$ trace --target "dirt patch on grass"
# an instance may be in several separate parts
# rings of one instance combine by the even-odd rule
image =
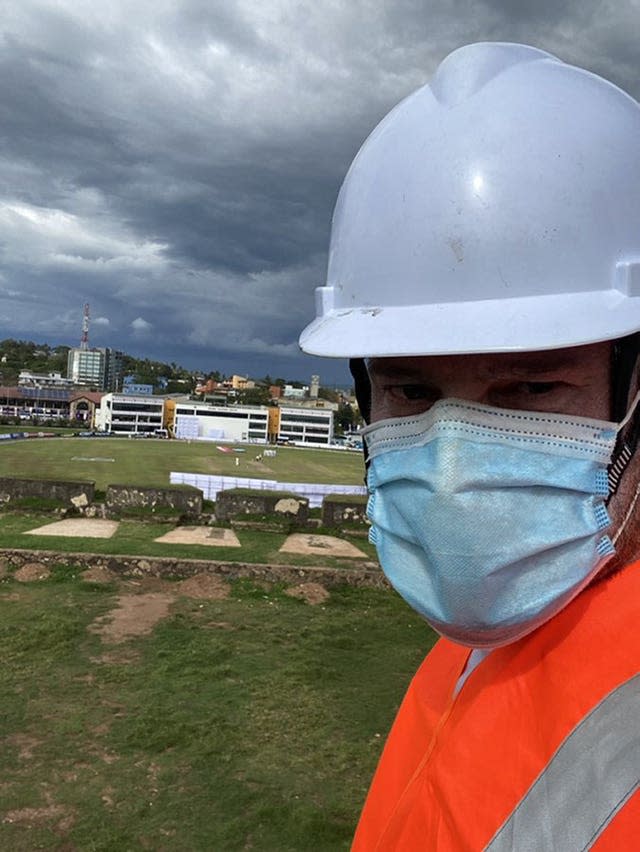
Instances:
[[[159,577],[151,576],[143,576],[138,579],[126,579],[121,583],[122,588],[126,589],[127,593],[138,594],[153,592],[163,592],[170,593],[173,587],[172,583]]]
[[[2,824],[18,824],[27,828],[36,827],[48,822],[54,822],[53,828],[57,832],[63,834],[71,829],[75,821],[75,814],[73,810],[65,806],[55,803],[49,791],[45,790],[44,795],[47,805],[42,807],[26,807],[7,811],[2,818]]]
[[[51,805],[44,808],[26,808],[18,809],[7,812],[3,819],[3,823],[21,823],[34,825],[60,817],[65,815],[65,808],[60,805]]]
[[[111,808],[114,806],[116,790],[111,786],[107,786],[102,790],[101,795],[101,800],[106,808]]]
[[[213,575],[203,574],[199,574],[181,581],[176,584],[176,588],[180,594],[192,598],[200,599],[217,600],[228,598],[230,591],[230,585],[219,577]]]
[[[98,657],[90,657],[91,662],[98,664],[119,665],[132,665],[138,662],[141,657],[141,652],[135,649],[129,648],[128,649],[120,648],[105,653]]]
[[[256,473],[263,474],[273,474],[273,469],[266,464],[256,460],[252,460],[247,462],[247,467],[251,470]]]
[[[115,609],[105,615],[98,618],[88,627],[89,631],[100,636],[105,644],[118,644],[140,636],[148,635],[159,621],[165,618],[169,614],[170,606],[175,599],[173,595],[161,592],[132,595],[122,595],[117,598],[117,605]]]
[[[330,596],[329,592],[321,584],[310,582],[304,583],[285,589],[285,594],[291,597],[301,599],[311,605],[318,605],[326,602]]]
[[[42,563],[35,562],[25,564],[14,572],[13,577],[20,582],[27,583],[47,579],[51,573],[49,568]]]
[[[117,579],[117,575],[106,567],[100,566],[94,566],[83,572],[81,576],[82,580],[101,584],[108,584],[113,582]]]
[[[145,578],[141,581],[128,581],[123,584],[124,588],[132,589],[130,593],[121,594],[116,600],[116,607],[93,622],[87,629],[91,632],[100,636],[104,644],[115,645],[151,633],[157,623],[170,614],[171,605],[180,596],[204,600],[219,600],[227,598],[230,592],[230,585],[218,576],[202,573],[173,584],[158,578]],[[137,657],[125,651],[115,651],[93,658],[94,662],[102,663],[123,664],[135,662]],[[110,582],[115,578],[109,570],[96,568],[83,573],[83,579],[89,579],[95,582]]]
[[[21,733],[17,733],[7,737],[6,744],[18,748],[18,758],[21,760],[29,760],[33,758],[34,749],[38,747],[42,741],[32,736]]]

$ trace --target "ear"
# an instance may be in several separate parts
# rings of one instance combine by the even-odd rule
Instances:
[[[614,341],[611,348],[611,391],[610,404],[611,420],[615,422],[621,422],[625,416],[638,387],[638,356],[640,352],[640,332]]]

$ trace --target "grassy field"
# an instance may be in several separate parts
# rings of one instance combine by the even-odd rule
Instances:
[[[35,426],[30,424],[28,425],[17,424],[11,425],[4,425],[0,424],[0,434],[7,433],[33,433],[37,434],[42,432],[47,433],[52,433],[63,436],[67,435],[69,436],[76,432],[81,430],[78,426],[71,427],[45,426],[39,425]]]
[[[434,638],[429,628],[390,591],[337,589],[323,605],[311,606],[280,591],[237,582],[226,599],[197,599],[175,595],[169,612],[148,634],[109,645],[88,627],[132,594],[148,593],[140,584],[102,585],[83,582],[71,566],[47,580],[25,584],[6,576],[0,583],[0,637],[3,661],[0,671],[0,848],[10,850],[208,850],[273,850],[347,850],[355,822],[386,733],[410,677]]]
[[[222,453],[213,443],[158,440],[137,440],[114,438],[77,438],[65,437],[0,442],[0,476],[14,476],[30,478],[92,480],[98,489],[104,490],[108,484],[127,484],[145,486],[168,486],[170,471],[178,471],[303,482],[343,484],[363,484],[363,461],[360,453],[338,450],[278,447],[276,458],[255,459],[265,448],[249,444],[243,453]]]
[[[407,683],[434,638],[430,629],[389,590],[333,589],[328,600],[317,607],[287,596],[282,588],[233,582],[228,598],[183,596],[177,582],[139,578],[102,584],[84,582],[76,565],[56,569],[49,579],[27,583],[0,574],[0,695],[0,849],[105,850],[265,850],[269,852],[346,850],[384,738]],[[263,447],[248,446],[243,454],[222,453],[210,442],[63,438],[0,442],[0,476],[94,480],[99,490],[111,483],[166,486],[171,470],[326,483],[361,484],[364,467],[359,453],[279,447],[275,458],[255,459]],[[240,549],[159,544],[153,541],[175,525],[124,520],[111,540],[23,535],[26,530],[56,519],[49,514],[4,512],[0,517],[0,548],[28,547],[53,550],[318,565],[318,555],[279,554],[286,532],[239,530]],[[88,628],[105,616],[107,626],[127,600],[157,594],[171,605],[147,635],[123,638],[113,645]],[[376,552],[364,538],[344,536],[373,560]],[[322,562],[346,570],[356,563],[324,556]]]
[[[322,564],[346,570],[360,564],[360,560],[343,560],[324,552],[322,556],[314,555],[283,553],[278,552],[287,537],[287,532],[269,532],[244,529],[235,531],[242,547],[222,547],[182,544],[168,544],[154,541],[174,528],[176,523],[142,523],[132,520],[120,522],[116,533],[109,539],[36,535],[25,535],[25,532],[50,523],[54,518],[45,514],[2,512],[0,516],[0,548],[18,548],[48,550],[63,552],[138,555],[266,564],[272,563],[307,566]],[[349,542],[365,554],[369,560],[376,560],[375,547],[361,536],[351,536],[342,533],[340,538]]]

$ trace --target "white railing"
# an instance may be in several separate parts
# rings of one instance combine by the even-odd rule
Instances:
[[[349,485],[283,482],[273,480],[215,475],[210,475],[180,472],[170,472],[170,484],[188,484],[201,490],[205,499],[215,501],[218,492],[233,488],[242,488],[293,493],[308,498],[310,508],[320,507],[325,496],[329,494],[366,495],[367,491],[364,486]]]

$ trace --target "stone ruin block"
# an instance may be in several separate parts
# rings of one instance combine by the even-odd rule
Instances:
[[[246,489],[229,489],[218,493],[215,512],[217,521],[225,521],[231,519],[241,519],[245,516],[265,516],[285,518],[296,523],[305,524],[309,516],[309,499],[290,493],[271,491],[254,491]]]

